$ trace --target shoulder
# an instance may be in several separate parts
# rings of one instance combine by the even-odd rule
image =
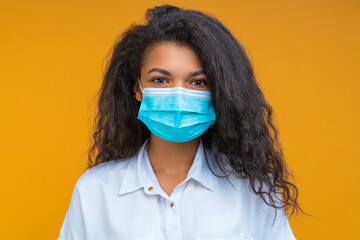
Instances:
[[[252,185],[249,178],[241,178],[233,176],[230,179],[236,190],[237,191],[231,190],[230,194],[236,194],[234,195],[230,195],[232,199],[236,200],[232,208],[235,206],[244,218],[244,222],[247,230],[257,237],[254,239],[273,240],[271,239],[284,240],[294,240],[296,239],[292,231],[284,208],[274,208],[266,203],[273,203],[280,207],[282,204],[282,198],[280,194],[271,193],[272,199],[269,199],[268,191],[268,187],[262,184],[261,192],[264,193],[261,198],[260,194],[256,194],[252,189]]]
[[[127,168],[129,161],[135,156],[127,158],[122,159],[118,159],[106,162],[101,163],[89,169],[80,176],[75,185],[75,187],[80,191],[91,191],[98,190],[101,188],[114,186],[115,187],[121,183],[122,179]]]

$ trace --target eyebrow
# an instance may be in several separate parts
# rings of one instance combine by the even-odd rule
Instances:
[[[172,74],[168,71],[166,69],[158,68],[153,68],[148,71],[147,75],[153,72],[158,72],[165,75],[170,76],[172,76]],[[206,74],[204,70],[197,70],[199,71],[194,71],[188,74],[188,77],[193,77],[203,74],[207,75]]]

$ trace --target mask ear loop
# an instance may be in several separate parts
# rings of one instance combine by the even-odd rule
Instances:
[[[140,78],[138,78],[139,85],[142,92],[143,93],[144,93],[143,88],[141,86],[140,82]]]

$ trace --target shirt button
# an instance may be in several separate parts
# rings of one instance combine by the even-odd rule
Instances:
[[[172,201],[170,204],[170,207],[173,207],[174,205],[174,203]]]
[[[153,190],[153,187],[149,187],[148,190],[151,191]]]

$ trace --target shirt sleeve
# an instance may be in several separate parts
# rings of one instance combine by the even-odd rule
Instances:
[[[76,184],[73,191],[69,207],[62,225],[58,239],[59,240],[79,240],[88,239],[86,238],[85,229],[85,225],[80,195],[79,189],[77,185],[78,184]]]

